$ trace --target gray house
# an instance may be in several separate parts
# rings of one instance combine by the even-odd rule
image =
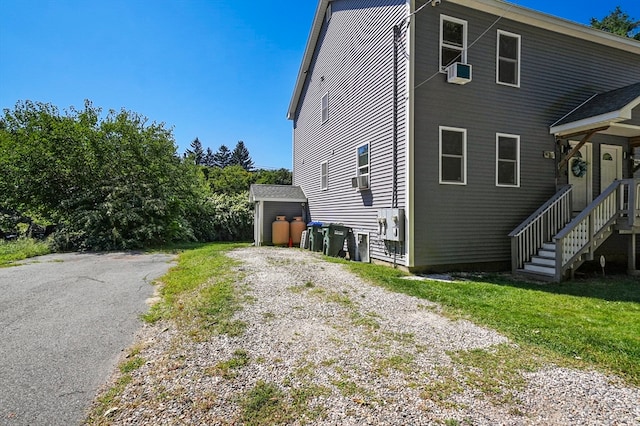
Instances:
[[[339,222],[354,228],[361,251],[366,250],[372,259],[395,263],[413,270],[511,269],[556,281],[572,274],[584,261],[618,256],[626,261],[630,272],[636,271],[640,228],[640,43],[498,0],[320,0],[287,114],[293,122],[293,180],[305,192],[312,221]]]

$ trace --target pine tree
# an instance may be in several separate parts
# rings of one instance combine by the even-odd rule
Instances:
[[[192,157],[195,164],[198,165],[204,165],[205,154],[201,143],[197,137],[190,145],[192,149],[187,149],[185,153],[185,157]]]
[[[638,40],[640,40],[640,33],[638,30],[640,27],[640,22],[632,18],[619,7],[618,5],[611,13],[602,19],[591,18],[591,26],[598,29],[622,36],[624,36]]]
[[[244,168],[245,170],[250,171],[253,169],[254,164],[249,154],[249,152],[245,146],[243,141],[239,141],[231,154],[231,158],[230,165],[238,165]]]
[[[213,167],[218,167],[223,168],[230,165],[231,155],[231,151],[225,145],[221,145],[216,153],[213,155],[212,164]]]
[[[213,167],[214,165],[214,155],[211,149],[212,148],[207,148],[205,156],[203,161],[205,166],[209,167]]]

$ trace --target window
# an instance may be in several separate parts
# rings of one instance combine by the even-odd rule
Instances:
[[[519,147],[521,138],[517,135],[502,134],[498,133],[496,136],[496,186],[502,186],[519,187],[520,183],[519,160],[520,156]]]
[[[502,84],[519,87],[520,83],[520,45],[521,39],[519,35],[510,33],[504,31],[498,30],[497,43],[497,83]]]
[[[324,123],[329,120],[328,119],[328,92],[323,95],[321,102],[321,109],[322,123]]]
[[[327,190],[328,188],[328,164],[325,160],[325,162],[321,163],[321,189],[323,190]]]
[[[369,148],[369,144],[365,144],[357,147],[357,171],[358,189],[365,189],[369,187],[369,177],[370,165]]]
[[[467,136],[466,129],[453,128],[440,126],[440,184],[466,184],[466,142]]]
[[[467,22],[459,19],[441,15],[440,36],[440,62],[441,70],[444,71],[447,67],[453,63],[458,62],[466,63],[467,58],[466,54],[467,44]]]

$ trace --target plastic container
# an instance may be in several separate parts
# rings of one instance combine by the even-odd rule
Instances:
[[[292,244],[296,246],[300,245],[302,233],[306,228],[306,224],[302,221],[302,217],[298,216],[293,218],[295,219],[290,223],[290,236],[292,240]]]
[[[290,230],[290,226],[286,219],[286,216],[276,216],[276,220],[272,224],[272,244],[275,245],[285,246],[289,244]]]
[[[328,256],[337,257],[345,257],[344,246],[345,241],[351,232],[351,228],[340,224],[331,223],[331,224],[323,226],[323,253]]]
[[[322,224],[318,222],[310,222],[307,229],[309,234],[309,250],[316,252],[323,252],[323,241]]]

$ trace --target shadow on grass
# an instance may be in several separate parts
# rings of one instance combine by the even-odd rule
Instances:
[[[556,283],[545,283],[528,281],[508,274],[482,275],[473,278],[487,283],[518,288],[579,297],[594,298],[612,302],[631,302],[640,303],[640,278],[623,274],[615,275],[598,276],[594,273],[582,273],[572,280]]]

